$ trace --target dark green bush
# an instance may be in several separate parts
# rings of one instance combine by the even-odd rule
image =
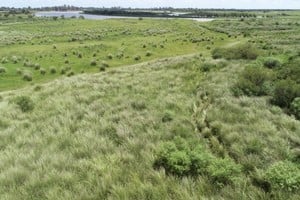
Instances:
[[[34,102],[29,98],[31,97],[25,96],[20,96],[15,99],[15,103],[18,105],[22,112],[28,112],[33,110],[34,108]]]
[[[300,119],[300,97],[298,97],[294,99],[291,105],[291,110],[292,114],[294,114],[297,119]]]
[[[55,74],[57,70],[56,69],[55,67],[51,67],[50,69],[50,73],[53,74]]]
[[[283,64],[283,66],[278,69],[278,78],[281,79],[290,79],[294,81],[299,84],[300,84],[300,67],[299,62],[300,64],[300,58],[296,58],[298,59],[293,59],[291,60],[287,63]]]
[[[273,68],[277,68],[281,66],[280,60],[279,62],[277,59],[271,58],[269,58],[265,60],[263,64],[264,66],[271,69]]]
[[[237,45],[227,48],[217,48],[212,51],[212,57],[215,59],[224,58],[230,60],[240,59],[253,60],[257,58],[259,54],[259,52],[255,47],[250,44],[239,44],[241,45]]]
[[[213,69],[217,67],[217,65],[213,63],[205,62],[206,63],[202,63],[200,66],[200,70],[203,72],[208,72]]]
[[[276,163],[269,167],[265,174],[265,179],[271,184],[271,188],[275,190],[280,189],[288,191],[295,191],[300,189],[300,171],[299,166],[289,161],[281,161]]]
[[[232,88],[235,95],[239,95],[244,94],[250,96],[254,95],[255,96],[259,96],[266,95],[270,93],[271,93],[272,87],[271,89],[272,74],[267,70],[263,68],[259,67],[246,67],[242,73],[241,73],[237,82]]]
[[[288,79],[286,80],[282,80],[278,81],[275,85],[274,94],[273,93],[272,103],[279,106],[283,108],[290,108],[291,104],[295,98],[300,96],[300,85],[295,82],[295,81]]]

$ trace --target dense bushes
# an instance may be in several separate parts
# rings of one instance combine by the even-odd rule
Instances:
[[[215,48],[212,52],[212,56],[214,59],[218,59],[223,58],[230,60],[238,59],[242,59],[253,60],[257,58],[259,54],[259,52],[255,47],[250,44],[242,44],[234,46],[227,48]]]
[[[162,167],[164,168],[167,174],[175,175],[180,177],[185,176],[197,176],[201,175],[205,176],[209,176],[213,182],[220,185],[232,183],[237,176],[241,173],[241,166],[237,164],[232,160],[228,158],[218,158],[214,156],[208,152],[200,145],[194,145],[187,143],[183,138],[176,138],[173,142],[169,142],[164,144],[158,153],[158,155],[154,166],[159,168]]]
[[[273,96],[272,101],[274,104],[284,108],[290,108],[291,104],[296,97],[300,97],[300,85],[296,83],[296,82],[289,79],[285,80],[281,80],[276,83]]]
[[[270,184],[273,190],[274,189],[280,189],[290,191],[292,191],[300,189],[300,171],[299,167],[295,164],[291,162],[287,161],[281,161],[274,164],[267,170],[265,174],[265,178]]]
[[[267,70],[261,67],[253,67],[249,66],[244,69],[244,70],[240,75],[238,80],[236,84],[234,85],[233,90],[233,91],[235,95],[239,95],[244,94],[250,96],[254,95],[256,96],[260,96],[268,94],[271,92],[271,87],[272,73],[271,73]]]

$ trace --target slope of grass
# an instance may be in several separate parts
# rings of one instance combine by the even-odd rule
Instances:
[[[282,160],[290,159],[292,145],[289,141],[299,139],[299,122],[287,116],[279,108],[267,106],[265,97],[252,99],[245,97],[238,99],[232,96],[228,88],[235,78],[235,72],[240,70],[242,64],[238,62],[221,69],[216,69],[206,73],[200,71],[200,58],[177,57],[133,66],[124,67],[93,75],[81,75],[69,78],[60,79],[44,85],[28,87],[16,91],[1,93],[0,112],[1,148],[0,159],[0,193],[2,199],[178,199],[197,199],[201,198],[228,199],[269,198],[274,195],[277,200],[283,197],[297,198],[299,194],[274,191],[267,193],[253,184],[252,176],[257,172],[266,170],[272,164]],[[204,175],[198,178],[186,177],[180,178],[165,174],[164,170],[154,170],[153,165],[160,145],[168,141],[173,141],[176,136],[202,144],[211,154],[221,158],[227,156],[233,158],[235,162],[244,166],[244,171],[234,183],[219,188]],[[220,131],[214,137],[218,138],[219,145],[224,145],[222,154],[217,147],[212,145],[211,139],[195,128],[201,120],[202,112],[198,113],[201,102],[200,94],[209,90],[208,97],[212,100],[206,110],[209,127],[218,127]],[[23,112],[15,102],[18,96],[29,96],[35,105],[32,111]],[[169,120],[163,120],[167,114]]]

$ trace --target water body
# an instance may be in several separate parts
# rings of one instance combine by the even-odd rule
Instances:
[[[81,16],[82,16],[86,19],[97,20],[101,20],[113,18],[131,18],[129,17],[125,17],[113,16],[97,15],[83,14],[82,12],[76,11],[64,11],[66,12],[58,11],[43,11],[41,12],[37,12],[36,11],[35,16],[40,17],[61,17],[62,15],[66,18],[76,17],[77,18]]]
[[[82,16],[86,19],[97,20],[101,20],[115,18],[136,18],[138,17],[133,17],[115,16],[97,15],[83,14],[82,12],[78,11],[44,11],[40,12],[36,12],[35,15],[35,16],[40,17],[59,17],[63,16],[66,18],[76,17],[77,18],[81,16]],[[203,22],[211,21],[214,19],[204,18],[184,18],[186,19],[190,19]],[[159,18],[162,19],[169,19],[167,18]]]

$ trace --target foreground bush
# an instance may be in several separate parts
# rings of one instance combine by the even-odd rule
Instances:
[[[299,167],[295,164],[291,162],[287,161],[282,161],[272,165],[267,171],[265,174],[265,178],[271,185],[272,189],[280,189],[290,191],[300,190],[300,171]]]
[[[33,110],[34,108],[34,104],[32,100],[31,101],[30,97],[26,96],[20,96],[15,99],[15,103],[18,105],[22,112],[28,112]]]
[[[259,52],[255,47],[250,44],[240,44],[242,45],[237,45],[232,47],[226,48],[217,48],[212,51],[212,56],[214,59],[218,59],[223,58],[230,60],[239,59],[254,60],[259,56]]]
[[[268,73],[270,72],[265,69],[260,67],[246,67],[239,77],[239,78],[237,82],[233,87],[233,91],[235,95],[240,95],[244,94],[250,96],[260,96],[269,94],[271,91],[271,86],[272,74]]]
[[[160,150],[154,165],[157,167],[163,167],[167,174],[175,175],[180,177],[185,176],[193,176],[195,177],[200,175],[209,176],[211,180],[219,185],[229,184],[233,182],[236,177],[241,173],[241,166],[237,164],[232,160],[228,158],[218,158],[207,152],[202,146],[198,145],[194,147],[181,138],[177,138],[174,142],[169,142],[164,144]]]
[[[296,97],[300,97],[300,85],[295,82],[295,81],[289,79],[287,80],[282,80],[276,83],[274,92],[272,100],[272,103],[279,106],[283,108],[290,108],[291,104]]]

